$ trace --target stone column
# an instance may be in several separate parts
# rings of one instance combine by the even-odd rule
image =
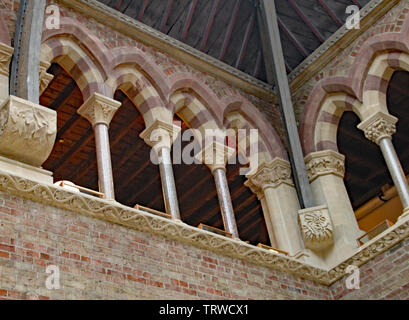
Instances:
[[[364,233],[359,228],[343,179],[345,174],[345,157],[333,150],[310,153],[305,159],[308,175],[312,188],[315,201],[320,204],[328,208],[326,215],[329,215],[329,221],[324,222],[325,210],[321,210],[322,212],[321,218],[327,227],[324,228],[324,224],[320,224],[320,228],[316,230],[315,234],[306,232],[304,236],[305,240],[313,242],[315,236],[317,244],[309,247],[312,249],[318,249],[328,263],[341,260],[343,257],[356,250],[357,246],[356,240]],[[318,245],[320,240],[322,246]]]
[[[153,148],[158,160],[159,165],[164,201],[167,214],[171,215],[174,220],[180,221],[181,219],[174,176],[171,155],[172,144],[177,137],[181,129],[180,127],[158,120],[156,120],[153,124],[144,131],[140,136],[147,144]]]
[[[206,164],[211,171],[214,177],[218,197],[222,215],[225,231],[231,233],[234,239],[239,239],[239,235],[236,220],[234,214],[233,207],[226,174],[226,165],[231,156],[235,155],[235,150],[217,141],[211,142],[195,157]]]
[[[268,208],[263,207],[264,215],[268,214],[266,221],[272,246],[278,246],[275,248],[288,252],[292,257],[304,249],[302,242],[297,220],[297,215],[300,208],[298,201],[297,194],[291,176],[291,167],[289,162],[275,157],[273,161],[259,165],[257,172],[248,174],[247,176],[248,180],[245,185],[258,195],[259,199],[265,200],[265,206]]]
[[[114,100],[96,93],[95,93],[78,109],[78,113],[89,121],[94,128],[95,136],[96,149],[98,172],[100,192],[105,195],[105,199],[114,201],[115,199],[110,146],[108,129],[111,121],[121,104],[120,102]]]
[[[409,187],[402,167],[392,142],[392,136],[396,131],[396,124],[398,120],[396,117],[382,112],[378,112],[358,125],[358,128],[364,131],[366,138],[380,146],[383,155],[391,176],[403,205],[404,210],[400,219],[409,215]]]

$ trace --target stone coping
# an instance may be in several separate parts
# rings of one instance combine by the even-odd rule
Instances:
[[[109,201],[70,191],[54,185],[39,183],[25,178],[19,177],[0,171],[0,191],[58,208],[81,214],[143,232],[149,233],[188,244],[226,256],[239,259],[279,271],[290,273],[296,276],[312,280],[328,286],[346,275],[346,270],[349,265],[361,266],[400,242],[409,236],[409,217],[400,220],[392,227],[363,246],[350,258],[332,269],[326,270],[308,264],[282,254],[270,251],[250,245],[242,241],[221,236],[178,222],[164,218],[122,205],[114,201]]]

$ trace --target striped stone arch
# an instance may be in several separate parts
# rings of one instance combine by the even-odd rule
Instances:
[[[198,141],[202,142],[206,135],[206,130],[214,130],[216,134],[220,133],[220,136],[224,136],[225,131],[224,131],[223,127],[219,125],[212,115],[208,109],[195,93],[191,91],[183,91],[179,90],[171,95],[170,99],[169,108],[183,120],[190,128],[198,130],[200,134],[202,139]]]
[[[335,93],[328,95],[322,104],[317,120],[314,132],[314,150],[317,151],[332,150],[338,152],[337,139],[338,126],[344,112],[350,111],[355,113],[358,117],[362,119],[361,108],[362,104],[356,99],[345,93]]]
[[[145,75],[134,66],[130,65],[121,65],[112,71],[106,83],[107,87],[111,90],[112,96],[117,89],[121,89],[135,105],[141,113],[145,123],[146,127],[150,127],[157,119],[171,124],[173,120],[173,115],[172,111],[165,107],[165,105],[154,85],[147,79]]]
[[[146,80],[150,82],[161,98],[164,101],[168,100],[170,90],[166,74],[158,66],[145,52],[136,47],[120,47],[112,49],[111,54],[112,59],[110,62],[111,69],[110,74],[114,72],[118,76],[118,68],[125,66],[135,69],[144,76]]]
[[[175,73],[168,79],[169,83],[169,87],[170,97],[174,95],[174,93],[182,91],[191,93],[192,99],[194,99],[194,96],[198,98],[203,106],[207,106],[205,108],[220,128],[223,126],[223,121],[224,105],[210,87],[203,82],[198,76],[190,73]],[[174,104],[170,103],[170,108],[174,108]]]
[[[238,130],[239,129],[245,129],[247,134],[245,137],[246,141],[239,141],[239,152],[249,160],[251,169],[256,169],[261,163],[270,161],[277,157],[287,160],[287,155],[285,150],[277,133],[266,120],[263,115],[259,112],[257,108],[244,98],[242,96],[234,94],[227,96],[222,100],[225,105],[224,120],[224,127],[228,129]],[[251,145],[256,143],[258,151],[256,154],[251,154]],[[250,136],[250,129],[257,129],[257,138]],[[246,150],[242,150],[242,146],[246,146]]]
[[[398,52],[385,52],[377,54],[369,68],[368,74],[363,85],[363,107],[361,111],[362,115],[361,119],[366,119],[378,111],[388,113],[387,100],[387,91],[390,80],[394,72],[398,70],[409,71],[409,54],[402,52]]]
[[[84,101],[88,99],[92,94],[97,93],[104,95],[108,94],[105,84],[104,74],[94,63],[92,59],[82,47],[79,41],[71,37],[65,36],[59,36],[57,37],[49,39],[42,43],[41,52],[41,60],[47,62],[51,63],[55,62],[65,69],[76,82],[82,93]]]

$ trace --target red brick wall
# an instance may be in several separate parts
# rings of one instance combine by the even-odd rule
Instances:
[[[329,288],[312,282],[294,278],[290,275],[222,256],[187,245],[72,213],[4,194],[0,194],[0,297],[10,299],[38,298],[43,299],[133,299],[137,298],[150,299],[314,299],[332,299]],[[46,290],[45,283],[47,277],[46,270],[47,265],[57,265],[60,269],[62,290]]]
[[[345,286],[345,281],[339,281],[330,287],[334,298],[335,299],[387,299],[400,300],[402,299],[409,300],[409,239],[405,240],[360,268],[361,277],[360,290],[347,290]]]
[[[11,299],[214,299],[313,299],[354,298],[408,298],[409,274],[408,253],[409,245],[408,241],[380,256],[362,268],[362,289],[354,292],[345,290],[343,281],[334,285],[330,288],[286,274],[223,256],[187,245],[104,222],[67,211],[57,209],[16,197],[0,193],[0,298]],[[48,275],[45,268],[49,265],[57,265],[61,270],[61,290],[46,290],[45,282]]]

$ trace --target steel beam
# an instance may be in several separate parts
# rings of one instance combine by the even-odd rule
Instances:
[[[38,0],[34,1],[22,0],[20,4],[16,26],[15,43],[15,48],[12,62],[10,80],[10,94],[17,96],[37,104],[39,104],[40,87],[39,70],[40,63],[41,41],[46,0]]]
[[[268,0],[262,0],[260,9],[267,28],[269,41],[267,45],[271,51],[273,70],[277,95],[279,99],[280,110],[282,115],[289,145],[289,155],[298,196],[302,208],[315,207],[311,187],[308,180],[304,158],[297,126],[295,116],[285,65],[276,10],[274,1]]]

